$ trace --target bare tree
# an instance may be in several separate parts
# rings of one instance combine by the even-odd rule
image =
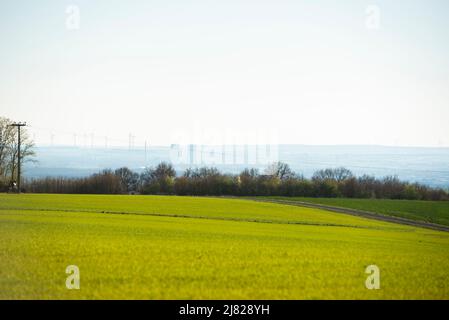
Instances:
[[[353,177],[353,175],[351,171],[343,167],[332,169],[334,168],[328,168],[323,170],[319,170],[315,172],[312,178],[313,180],[318,181],[330,181],[341,182]]]
[[[279,178],[280,180],[284,180],[295,176],[294,172],[292,171],[288,164],[281,162],[276,162],[272,164],[266,169],[266,174],[275,177]]]
[[[353,175],[351,171],[350,170],[343,167],[339,167],[339,168],[334,169],[334,177],[337,182],[342,182],[348,179],[353,177]]]
[[[123,167],[115,170],[114,173],[120,180],[122,191],[125,192],[136,191],[139,178],[139,175],[128,168],[127,167]]]
[[[13,145],[15,137],[14,132],[14,128],[10,126],[11,122],[9,119],[4,118],[0,117],[0,182],[3,182],[7,181],[9,174],[11,154],[11,146]]]
[[[0,184],[5,185],[17,180],[18,152],[17,128],[11,127],[12,121],[6,118],[0,117]],[[32,156],[35,155],[33,148],[34,148],[34,143],[30,138],[26,130],[22,128],[21,137],[21,162],[24,163],[28,161],[33,161]]]

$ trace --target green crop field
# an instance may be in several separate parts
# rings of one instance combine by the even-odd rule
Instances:
[[[195,299],[449,299],[449,233],[435,231],[372,220],[314,209],[247,200],[164,196],[129,196],[0,194],[0,299]],[[370,265],[377,265],[380,270],[380,290],[367,290],[365,268]],[[67,265],[77,265],[80,271],[80,290],[66,289]]]
[[[346,208],[368,211],[381,214],[401,217],[419,221],[429,222],[444,225],[449,225],[449,201],[427,201],[405,200],[373,199],[359,199],[337,198],[289,198],[275,197],[271,199],[283,199],[291,201],[297,200],[300,201]]]

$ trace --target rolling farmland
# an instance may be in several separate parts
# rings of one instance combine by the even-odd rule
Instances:
[[[189,299],[448,299],[449,233],[378,221],[316,209],[238,199],[161,196],[132,196],[0,194],[0,299]],[[375,264],[379,267],[381,274],[381,290],[369,290],[365,288],[366,266]],[[68,290],[65,285],[67,275],[64,271],[69,264],[80,268],[80,290]]]

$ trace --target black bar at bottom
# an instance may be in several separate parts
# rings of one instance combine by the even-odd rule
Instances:
[[[347,300],[341,301],[302,301],[291,300],[287,301],[275,300],[214,300],[194,301],[190,300],[134,301],[49,301],[45,300],[33,301],[0,301],[0,306],[2,313],[8,311],[15,315],[19,315],[24,312],[31,312],[35,315],[40,314],[47,316],[79,317],[83,320],[87,316],[112,316],[127,319],[132,315],[139,315],[139,319],[235,319],[311,319],[324,317],[329,318],[340,316],[357,319],[374,318],[384,319],[388,316],[397,316],[403,319],[406,316],[411,316],[435,314],[446,314],[449,307],[449,301],[351,301]]]

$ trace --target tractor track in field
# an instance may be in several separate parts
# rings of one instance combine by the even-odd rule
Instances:
[[[38,212],[83,213],[108,214],[113,215],[128,215],[157,217],[178,218],[183,218],[226,221],[237,222],[247,222],[269,224],[280,224],[295,225],[310,226],[333,227],[340,227],[362,229],[383,229],[378,227],[362,226],[345,224],[325,223],[300,221],[280,220],[253,219],[249,218],[216,217],[201,216],[178,214],[147,213],[141,212],[112,211],[104,210],[94,210],[72,209],[59,209],[37,208],[22,208],[12,207],[10,208],[0,208],[0,211],[29,211]]]
[[[372,212],[354,209],[332,206],[312,203],[310,202],[296,201],[276,199],[270,199],[248,198],[254,201],[263,202],[296,206],[319,209],[338,213],[342,213],[355,216],[376,220],[411,226],[425,228],[440,231],[449,232],[449,227],[441,225],[428,222],[413,220],[405,218],[385,215]]]

